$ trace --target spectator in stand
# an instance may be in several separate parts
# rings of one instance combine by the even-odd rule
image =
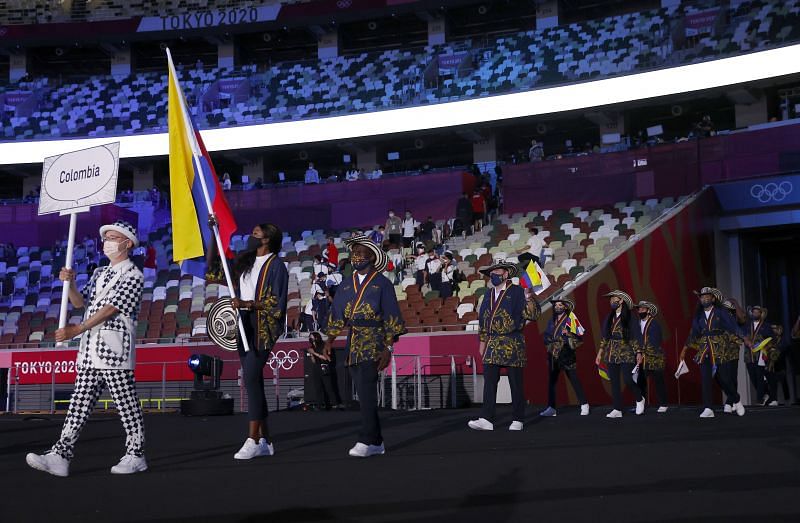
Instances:
[[[339,264],[339,253],[332,236],[329,236],[327,239],[328,243],[323,251],[322,256],[323,260],[330,266],[333,268],[337,267]]]
[[[334,406],[340,410],[345,409],[339,397],[336,380],[336,366],[335,355],[336,351],[331,350],[329,356],[323,355],[324,347],[324,342],[320,333],[316,331],[310,334],[309,339],[309,348],[306,350],[311,360],[312,368],[310,373],[315,382],[317,392],[316,405],[327,410]],[[311,403],[310,398],[306,398],[306,403]]]
[[[440,291],[442,278],[441,273],[442,264],[440,260],[437,256],[434,249],[431,247],[428,251],[428,258],[425,264],[425,276],[430,286],[431,290],[436,291]]]
[[[399,248],[402,244],[402,219],[395,214],[394,210],[390,209],[388,213],[388,217],[386,221],[385,228],[387,234],[391,245]]]
[[[157,271],[157,263],[156,259],[157,255],[156,250],[152,244],[149,241],[146,246],[143,268],[143,272],[145,280],[156,279]]]
[[[470,200],[466,192],[463,192],[457,203],[455,217],[456,215],[456,220],[460,221],[460,225],[455,223],[453,225],[453,234],[461,234],[465,237],[470,234],[471,225],[473,221],[472,216],[473,211]]]
[[[325,280],[326,287],[329,295],[332,300],[334,296],[336,291],[336,290],[341,283],[343,279],[341,274],[337,272],[333,272],[328,274]]]
[[[371,179],[376,180],[381,178],[383,174],[380,164],[376,164],[374,169],[371,175]]]
[[[232,186],[230,175],[227,171],[223,174],[222,187],[223,191],[230,191]]]
[[[425,274],[426,265],[428,257],[425,253],[424,244],[420,243],[417,246],[417,255],[414,260],[415,278],[418,289],[421,290],[422,286],[426,283]]]
[[[404,248],[411,248],[416,234],[416,231],[420,224],[414,219],[410,210],[406,210],[404,219],[402,223],[403,245]]]
[[[318,171],[314,167],[313,161],[308,164],[308,168],[305,174],[305,184],[320,184],[320,179]]]
[[[351,168],[353,169],[348,170],[345,175],[345,180],[348,181],[355,181],[359,180],[359,171],[355,168]]]
[[[486,202],[480,188],[476,187],[470,201],[471,201],[472,213],[472,222],[473,232],[479,232],[482,228],[484,217],[487,211]]]
[[[701,121],[696,124],[695,128],[695,132],[698,137],[705,138],[712,136],[714,133],[715,128],[710,116],[708,115],[703,116]]]
[[[331,269],[329,265],[324,261],[322,255],[318,254],[314,256],[313,269],[313,274],[321,274],[326,275],[330,273]]]
[[[434,244],[433,237],[436,226],[431,216],[428,216],[427,220],[419,226],[419,235],[420,239],[425,245],[427,249],[433,249]]]
[[[540,259],[541,261],[542,252],[546,246],[544,240],[538,237],[539,229],[535,227],[531,227],[529,230],[530,237],[527,242],[527,246],[517,251],[519,261],[522,267],[528,266],[525,260],[532,260],[541,266]]]
[[[313,323],[320,329],[324,331],[327,327],[327,319],[329,308],[329,302],[326,283],[326,273],[321,272],[317,274],[317,279],[312,286],[312,309]]]
[[[453,253],[449,251],[446,251],[442,259],[441,278],[441,283],[439,291],[443,301],[447,298],[453,296],[453,289],[456,266],[454,259]]]
[[[531,140],[531,146],[529,150],[529,158],[531,162],[541,162],[544,158],[543,144],[539,142],[535,139]]]
[[[373,230],[368,237],[378,246],[382,247],[385,237],[385,227],[382,225],[380,225],[377,230]]]

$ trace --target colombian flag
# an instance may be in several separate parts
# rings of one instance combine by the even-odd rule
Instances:
[[[205,279],[206,267],[206,254],[212,250],[215,243],[214,235],[208,225],[209,215],[213,213],[217,220],[223,249],[228,257],[233,257],[230,248],[230,239],[237,227],[232,213],[225,199],[214,168],[197,127],[193,121],[177,77],[171,55],[167,49],[169,75],[168,88],[168,114],[170,189],[173,235],[173,259],[181,265],[181,271]]]
[[[574,334],[582,337],[585,332],[585,330],[574,313],[575,312],[570,312],[568,319],[568,329]]]
[[[608,370],[607,365],[603,362],[602,362],[597,366],[598,374],[601,378],[605,380],[610,381],[610,378],[608,374]]]
[[[551,285],[549,279],[544,274],[540,267],[534,261],[529,261],[528,265],[524,269],[520,277],[520,285],[524,288],[529,288],[533,290],[535,294],[539,294],[545,290]]]
[[[761,342],[756,346],[751,349],[751,352],[754,353],[758,352],[763,351],[772,340],[772,337],[768,337]]]

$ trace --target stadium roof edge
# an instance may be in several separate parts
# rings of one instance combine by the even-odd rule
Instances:
[[[438,104],[314,119],[201,130],[208,151],[236,150],[364,137],[442,128],[571,111],[716,88],[800,73],[800,44],[733,57],[623,76],[530,91]],[[0,143],[0,165],[30,164],[41,163],[46,157],[117,141],[121,142],[120,153],[121,159],[168,155],[168,133],[146,134],[60,140],[37,140]]]

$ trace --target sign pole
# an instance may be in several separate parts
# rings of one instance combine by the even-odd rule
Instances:
[[[70,217],[67,248],[66,253],[65,268],[72,269],[74,244],[75,242],[77,214],[71,211]],[[71,281],[64,281],[63,283],[59,319],[59,329],[65,328],[67,321],[67,317],[68,301]],[[64,346],[65,342],[59,342],[55,345],[59,347]]]

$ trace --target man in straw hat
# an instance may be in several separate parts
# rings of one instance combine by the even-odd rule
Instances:
[[[112,474],[129,474],[147,470],[147,464],[144,455],[144,429],[142,412],[136,391],[134,376],[135,354],[135,325],[140,307],[144,281],[143,275],[129,258],[129,252],[139,244],[135,228],[127,222],[118,221],[100,228],[104,254],[109,258],[109,265],[96,269],[86,285],[79,291],[71,284],[69,290],[69,301],[75,308],[85,308],[83,320],[79,325],[69,325],[56,331],[55,338],[60,342],[80,336],[80,345],[76,365],[77,373],[74,389],[60,438],[47,454],[39,455],[30,452],[25,459],[30,467],[58,476],[68,476],[70,463],[78,437],[103,390],[107,387],[119,412],[126,434],[126,452],[118,464],[111,468]],[[75,271],[63,268],[58,277],[63,281],[75,282]]]
[[[324,350],[326,357],[330,356],[335,338],[347,330],[347,363],[359,398],[362,423],[357,442],[349,451],[351,457],[368,457],[385,453],[377,407],[377,391],[378,373],[386,368],[390,362],[394,342],[406,331],[392,283],[381,274],[387,267],[388,257],[383,250],[364,235],[356,235],[344,241],[350,251],[350,258],[354,271],[352,278],[345,279],[338,288],[332,304],[327,327],[327,340]]]
[[[764,349],[757,352],[747,351],[745,359],[747,371],[751,382],[756,391],[756,404],[767,404],[769,399],[766,395],[767,385],[765,371],[768,359],[768,350]],[[766,321],[768,310],[760,305],[754,305],[748,308],[750,319],[747,331],[749,339],[753,347],[757,347],[768,338],[773,337],[771,326]]]
[[[734,298],[725,298],[722,303],[722,308],[730,313],[738,327],[738,336],[728,332],[725,337],[726,341],[719,349],[718,360],[718,367],[716,378],[719,386],[724,390],[736,391],[734,396],[725,394],[724,412],[729,414],[734,413],[734,404],[739,403],[738,384],[738,370],[744,336],[747,330],[747,314]],[[722,382],[726,382],[730,385],[723,389]]]
[[[511,278],[517,276],[519,271],[517,265],[504,261],[499,261],[479,271],[490,278],[491,288],[484,294],[479,311],[479,351],[483,361],[484,388],[483,393],[483,405],[480,418],[468,422],[469,428],[476,430],[493,430],[495,418],[497,386],[499,381],[501,368],[507,369],[512,398],[512,422],[508,429],[518,431],[523,429],[525,402],[523,384],[523,372],[527,359],[523,328],[528,321],[534,321],[539,317],[541,310],[530,289],[523,289],[511,282]]]
[[[665,357],[661,346],[662,340],[662,331],[659,323],[655,319],[658,314],[658,308],[654,303],[642,300],[636,305],[638,316],[638,326],[633,328],[633,336],[641,355],[637,362],[640,366],[639,375],[639,384],[643,394],[646,395],[647,385],[647,380],[652,378],[655,384],[656,394],[659,406],[656,412],[663,413],[668,411],[668,401],[664,377]]]
[[[628,294],[620,290],[614,290],[605,295],[609,300],[611,311],[604,321],[603,330],[600,346],[594,363],[599,366],[602,361],[606,361],[612,391],[613,409],[606,417],[611,418],[622,418],[622,404],[623,406],[620,374],[636,400],[636,416],[644,413],[645,402],[640,388],[633,378],[632,373],[638,358],[637,354],[638,350],[631,329],[631,309],[633,305],[633,300]]]
[[[711,418],[715,416],[713,409],[712,384],[715,374],[719,384],[728,397],[738,399],[738,394],[729,378],[724,374],[717,374],[719,363],[718,357],[729,342],[731,336],[741,337],[740,332],[732,315],[722,307],[723,296],[720,290],[712,287],[704,287],[699,291],[694,292],[700,297],[698,307],[693,319],[690,333],[686,343],[680,355],[680,359],[684,361],[687,350],[691,348],[696,352],[695,361],[700,366],[702,390],[702,397],[704,408],[700,415],[701,418]],[[744,416],[745,410],[740,400],[736,401],[733,406],[734,411],[740,416]]]
[[[580,415],[585,416],[589,415],[589,406],[576,371],[577,362],[576,357],[576,349],[582,341],[583,328],[574,316],[575,302],[567,298],[559,297],[550,300],[553,306],[553,314],[543,334],[545,347],[547,351],[548,371],[548,407],[540,413],[540,416],[549,417],[556,416],[556,387],[559,375],[563,370],[572,385],[580,405]]]

